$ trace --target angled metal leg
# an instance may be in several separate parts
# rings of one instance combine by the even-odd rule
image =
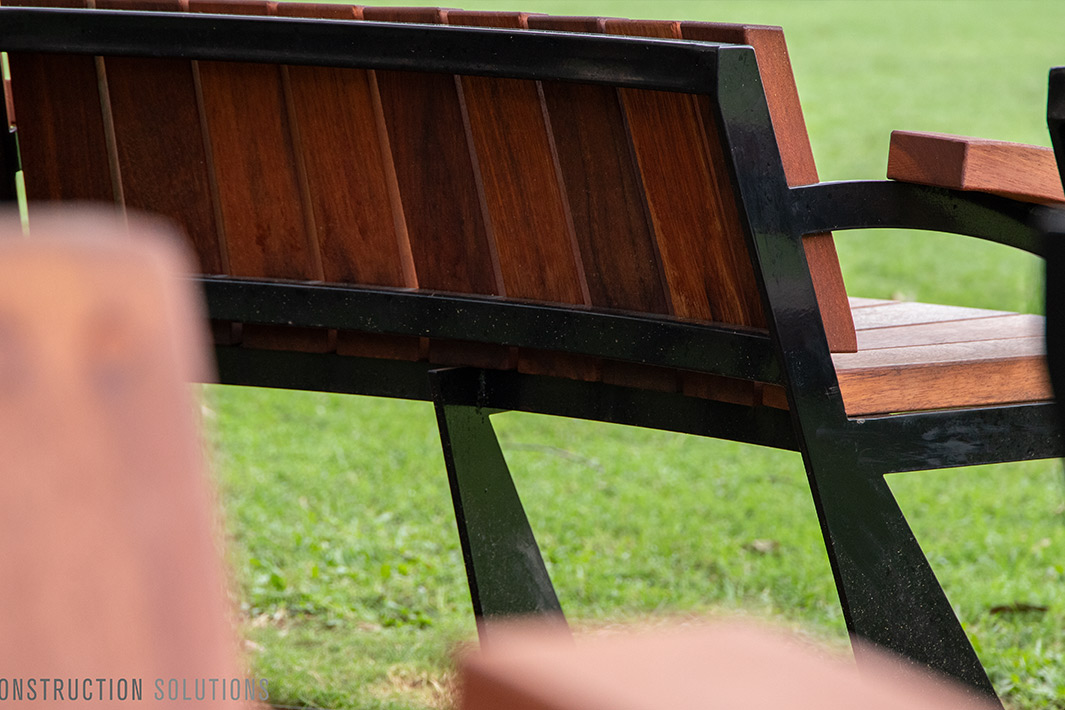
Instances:
[[[480,637],[484,642],[488,623],[493,618],[523,615],[543,615],[562,621],[561,608],[489,419],[490,410],[476,406],[480,371],[464,368],[431,371],[430,379],[471,595]]]
[[[907,657],[917,664],[951,677],[971,687],[976,694],[997,700],[993,687],[883,477],[862,475],[853,469],[842,471],[823,467],[809,475],[847,626],[853,638],[869,641]],[[861,644],[855,644],[856,655],[861,661]]]

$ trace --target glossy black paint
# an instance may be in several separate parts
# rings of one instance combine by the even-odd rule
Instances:
[[[1041,225],[1048,234],[1048,247],[1046,257],[1046,327],[1048,363],[1052,382],[1056,396],[1060,400],[1065,392],[1065,217],[1059,213],[1046,215]],[[1062,182],[1065,188],[1065,67],[1058,67],[1051,70],[1049,76],[1047,122]]]
[[[595,311],[564,306],[476,296],[406,289],[353,287],[334,284],[295,283],[255,279],[208,277],[198,279],[208,296],[212,318],[266,324],[299,324],[305,326],[465,340],[523,346],[533,342],[540,348],[671,367],[778,384],[784,381],[767,332],[763,331],[621,312]]]
[[[429,375],[468,580],[482,643],[490,636],[492,618],[536,614],[556,617],[564,623],[561,606],[550,579],[489,419],[492,410],[463,403],[468,394],[482,389],[479,371],[466,368],[433,370]]]
[[[849,631],[969,684],[977,694],[995,697],[990,683],[883,478],[886,473],[1063,455],[1065,448],[1055,408],[1046,403],[850,419],[846,416],[802,247],[803,233],[875,226],[927,229],[964,234],[1043,254],[1049,245],[1038,225],[1061,216],[1006,199],[887,182],[835,183],[788,188],[752,49],[702,43],[490,29],[225,16],[0,8],[0,49],[161,56],[414,70],[577,81],[709,95],[718,114],[769,324],[769,334],[623,314],[423,292],[202,278],[212,317],[226,320],[361,329],[551,349],[781,383],[787,390],[789,411],[726,404],[614,386],[502,372],[463,369],[431,372],[427,364],[218,347],[219,370],[222,382],[432,399],[436,403],[476,612],[481,616],[533,609],[561,613],[548,580],[526,520],[488,419],[494,409],[517,409],[656,427],[801,451]],[[1059,69],[1051,78],[1051,129],[1061,164],[1064,77]]]

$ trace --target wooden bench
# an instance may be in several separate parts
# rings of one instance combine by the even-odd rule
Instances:
[[[1030,220],[1044,208],[1004,197],[900,182],[818,183],[780,29],[750,26],[198,0],[95,0],[96,10],[22,8],[0,7],[0,49],[10,52],[13,114],[29,200],[95,200],[165,214],[185,228],[197,253],[214,327],[220,379],[227,383],[425,399],[435,402],[476,616],[483,636],[494,616],[562,613],[488,418],[496,410],[521,410],[687,432],[802,452],[849,631],[991,694],[995,693],[883,478],[888,473],[1058,456],[1065,452],[1046,378],[1039,318],[942,306],[846,300],[830,230],[885,226],[955,232],[1042,253],[1043,237]]]

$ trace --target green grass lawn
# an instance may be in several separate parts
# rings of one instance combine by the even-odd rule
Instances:
[[[446,706],[449,698],[449,652],[475,634],[433,412],[428,404],[212,386],[205,393],[206,423],[228,518],[231,553],[253,664],[269,680],[273,702],[333,708],[417,708]],[[565,609],[576,625],[611,623],[646,617],[732,612],[769,617],[839,646],[846,635],[798,455],[680,435],[511,413],[495,417],[497,430]],[[1046,69],[1065,62],[1065,2],[770,2],[623,2],[498,0],[465,3],[465,7],[622,16],[758,22],[784,26],[822,180],[883,178],[890,129],[945,131],[1048,145],[1044,120]],[[1065,707],[1065,481],[1058,461],[900,475],[889,480],[999,691],[1017,708]],[[1022,254],[957,238],[886,231],[837,235],[849,292],[1028,311],[1039,311],[1040,264]]]

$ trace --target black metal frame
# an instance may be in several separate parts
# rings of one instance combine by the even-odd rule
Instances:
[[[320,326],[544,348],[784,384],[790,411],[754,408],[602,384],[468,368],[440,370],[418,363],[218,347],[221,382],[430,399],[436,406],[477,618],[533,611],[561,612],[487,417],[494,410],[515,409],[674,430],[801,451],[849,631],[962,681],[991,698],[995,693],[883,478],[886,473],[1061,456],[1065,445],[1054,405],[1047,403],[847,418],[800,240],[805,233],[875,226],[930,229],[984,238],[1043,255],[1045,240],[1033,221],[1040,208],[1002,198],[889,182],[830,183],[788,188],[753,53],[750,47],[566,33],[323,20],[156,13],[0,8],[0,49],[322,65],[571,81],[709,95],[718,113],[769,323],[769,333],[635,315],[450,294],[202,277],[212,318],[253,323]],[[1059,89],[1055,143],[1062,163],[1064,102]]]

